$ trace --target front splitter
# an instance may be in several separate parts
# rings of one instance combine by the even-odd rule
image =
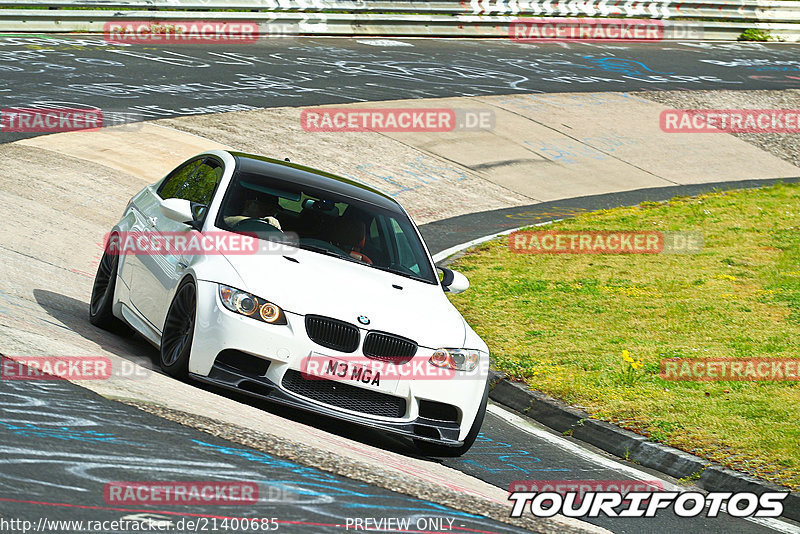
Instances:
[[[451,447],[463,446],[463,442],[458,440],[460,428],[458,423],[441,421],[420,417],[410,421],[392,421],[378,420],[335,409],[294,394],[283,389],[273,381],[263,376],[252,375],[230,366],[215,363],[208,376],[190,373],[190,377],[199,381],[242,393],[249,396],[344,421],[411,439],[434,443]],[[420,434],[420,431],[438,433],[440,438]]]

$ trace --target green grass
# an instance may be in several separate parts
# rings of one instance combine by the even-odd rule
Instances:
[[[706,245],[698,254],[616,255],[529,255],[509,252],[506,237],[476,247],[452,265],[470,278],[470,290],[451,299],[490,347],[495,367],[547,394],[586,409],[594,417],[614,423],[662,442],[794,489],[800,489],[800,384],[796,382],[669,382],[658,377],[661,359],[672,357],[770,357],[799,358],[800,339],[800,185],[778,185],[770,188],[719,193],[584,214],[543,228],[558,230],[649,230],[702,232]]]
[[[744,30],[737,39],[739,41],[748,41],[765,42],[773,40],[772,36],[767,32],[760,29],[753,28],[749,28]]]

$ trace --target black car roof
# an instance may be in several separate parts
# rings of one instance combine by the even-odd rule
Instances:
[[[396,212],[402,213],[400,206],[396,201],[389,196],[377,190],[358,182],[323,171],[294,163],[246,153],[236,152],[229,152],[235,157],[237,168],[244,172],[262,175],[342,195],[350,198],[354,198]]]

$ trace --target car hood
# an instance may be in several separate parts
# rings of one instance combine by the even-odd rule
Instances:
[[[290,254],[226,256],[247,287],[240,288],[275,303],[287,311],[303,315],[311,314],[327,316],[351,323],[363,329],[378,330],[406,337],[427,348],[462,347],[466,334],[465,323],[459,312],[452,306],[439,285],[429,284],[348,261],[301,249],[292,249]],[[360,325],[357,319],[365,315],[370,321],[368,326]]]

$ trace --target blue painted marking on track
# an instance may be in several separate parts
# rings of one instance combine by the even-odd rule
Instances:
[[[476,455],[493,456],[504,466],[500,467],[489,467],[487,463],[470,459],[464,460],[465,463],[475,466],[492,473],[503,472],[521,472],[527,474],[534,472],[551,471],[571,471],[567,468],[555,468],[533,467],[533,465],[542,463],[541,459],[533,455],[528,451],[520,449],[514,449],[512,444],[495,441],[480,433],[469,454],[469,458]]]
[[[109,442],[122,443],[122,441],[112,434],[98,432],[87,430],[78,430],[67,427],[43,427],[28,423],[17,424],[13,424],[0,421],[0,425],[7,430],[21,436],[38,437],[50,438],[64,440],[73,440],[91,442]]]
[[[306,490],[304,495],[320,495],[327,496],[334,495],[359,498],[369,500],[377,496],[343,487],[343,479],[332,474],[312,467],[304,466],[263,453],[240,448],[219,446],[193,439],[192,442],[202,447],[209,448],[223,454],[235,456],[272,467],[287,469],[294,475],[300,476],[300,480],[282,481],[273,479],[266,482],[273,486],[296,492],[298,487]],[[391,506],[372,504],[366,501],[360,501],[353,500],[340,503],[342,507],[353,509],[379,509],[384,512],[392,510],[405,514],[412,512],[418,512],[422,514],[439,513],[446,513],[451,516],[455,516],[467,518],[482,519],[480,516],[454,510],[442,505],[410,497],[397,498],[398,506]],[[368,484],[352,481],[347,479],[348,486],[359,488],[371,488]]]
[[[642,75],[648,73],[667,75],[675,74],[672,72],[661,72],[652,69],[642,62],[634,60],[616,57],[603,57],[585,56],[583,57],[600,69],[615,72],[631,76]]]

